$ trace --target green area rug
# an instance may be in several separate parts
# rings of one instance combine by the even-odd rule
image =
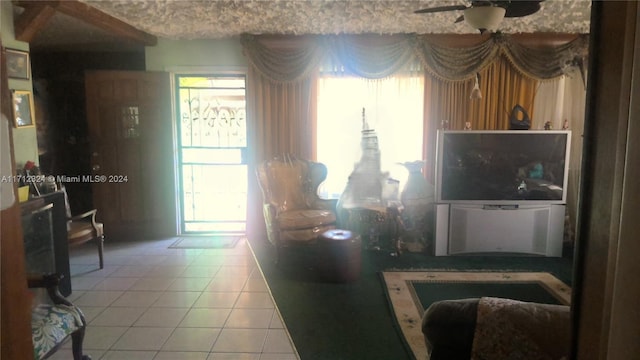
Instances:
[[[242,236],[232,236],[223,235],[219,236],[204,236],[182,237],[178,238],[174,243],[169,246],[169,248],[196,249],[225,249],[234,248]]]
[[[498,297],[524,301],[552,304],[570,304],[571,292],[569,287],[551,274],[544,272],[481,272],[467,271],[463,272],[451,271],[444,272],[434,271],[412,271],[408,272],[392,271],[382,273],[382,277],[390,304],[395,317],[398,328],[415,359],[426,359],[427,355],[425,342],[421,330],[421,322],[425,309],[434,301],[486,297]]]
[[[312,249],[294,249],[283,254],[280,264],[275,264],[275,251],[266,239],[249,237],[249,243],[297,350],[302,360],[360,360],[394,360],[413,359],[413,355],[405,345],[403,338],[397,328],[380,275],[381,271],[419,269],[444,270],[509,271],[549,272],[569,285],[572,277],[572,259],[519,256],[455,256],[439,257],[410,253],[398,257],[384,251],[363,251],[361,273],[358,280],[347,283],[329,283],[322,280],[314,266],[318,254]]]

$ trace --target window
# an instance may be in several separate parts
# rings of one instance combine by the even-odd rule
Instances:
[[[352,77],[321,77],[318,82],[317,125],[317,160],[328,166],[328,177],[319,190],[320,196],[326,198],[339,198],[346,185],[355,163],[359,161],[361,155],[360,142],[363,112],[369,127],[376,130],[381,154],[381,170],[390,172],[391,176],[401,181],[406,174],[397,163],[418,160],[422,160],[423,148],[423,100],[424,82],[421,73],[414,76],[400,76],[374,80]]]

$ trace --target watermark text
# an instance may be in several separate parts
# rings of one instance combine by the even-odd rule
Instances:
[[[59,175],[56,176],[49,176],[49,178],[53,179],[57,182],[62,183],[124,183],[128,182],[128,175],[77,175],[75,176]]]

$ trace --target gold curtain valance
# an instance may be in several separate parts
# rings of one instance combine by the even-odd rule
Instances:
[[[388,77],[398,72],[411,62],[416,60],[414,55],[410,37],[403,35],[334,35],[323,38],[331,63],[336,68],[330,69],[323,69],[323,72],[342,72],[370,79],[378,79]]]
[[[276,83],[290,83],[308,79],[312,73],[316,72],[321,62],[326,55],[326,51],[323,47],[323,43],[315,36],[256,36],[247,34],[240,37],[244,53],[256,71],[268,79]]]
[[[450,81],[461,81],[470,79],[493,61],[499,56],[500,52],[499,46],[495,46],[497,42],[491,37],[481,43],[469,45],[462,47],[454,47],[439,45],[437,41],[431,41],[428,37],[418,36],[413,39],[413,48],[416,54],[426,71],[439,80]]]
[[[528,77],[540,81],[558,77],[577,67],[584,71],[588,49],[588,35],[572,35],[567,41],[567,35],[529,34],[524,36],[499,34],[487,36],[476,35],[474,39],[461,46],[443,45],[437,36],[408,34],[396,35],[339,35],[297,36],[245,35],[241,36],[241,43],[251,65],[260,73],[272,81],[281,83],[294,82],[307,78],[327,64],[335,68],[325,70],[346,72],[366,78],[381,78],[389,76],[417,59],[428,72],[437,78],[448,81],[461,81],[470,79],[500,56],[505,56],[519,72]],[[446,35],[451,39],[456,39],[456,35]],[[542,37],[544,41],[531,41]],[[460,34],[459,38],[471,38]]]
[[[245,54],[249,59],[250,64],[261,74],[274,82],[281,83],[287,83],[299,81],[322,69],[331,72],[344,72],[370,79],[387,77],[398,71],[410,61],[415,59],[409,37],[402,35],[339,35],[317,36],[265,36],[243,35],[240,40]]]
[[[588,52],[588,35],[575,35],[574,39],[566,40],[567,35],[562,34],[554,35],[545,34],[509,35],[497,33],[486,37],[479,36],[480,41],[460,47],[445,46],[440,44],[443,40],[429,35],[417,36],[414,43],[414,48],[424,67],[432,75],[442,80],[455,81],[464,81],[473,77],[500,56],[505,56],[514,67],[523,75],[538,81],[542,81],[555,78],[567,74],[572,68],[579,67],[582,73]],[[449,34],[450,39],[455,38]]]
[[[551,47],[545,47],[537,48],[527,46],[517,41],[506,41],[505,37],[497,38],[501,51],[522,74],[533,79],[541,81],[552,79],[566,74],[574,68],[578,68],[583,77],[588,56],[588,35],[581,35],[569,42]]]

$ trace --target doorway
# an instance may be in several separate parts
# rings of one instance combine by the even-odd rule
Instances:
[[[242,75],[212,75],[176,75],[177,117],[177,128],[180,218],[181,234],[201,234],[246,233],[246,225],[248,176],[247,155],[246,88],[246,77]]]

